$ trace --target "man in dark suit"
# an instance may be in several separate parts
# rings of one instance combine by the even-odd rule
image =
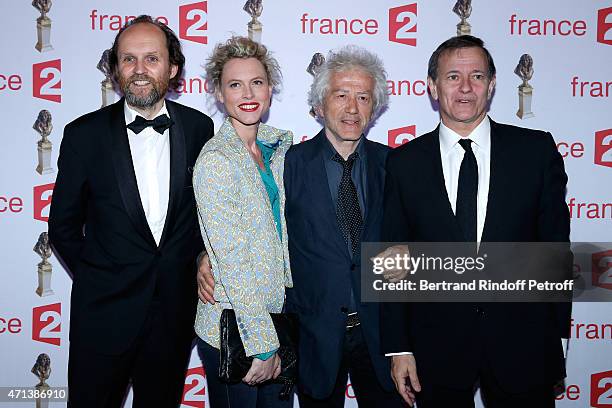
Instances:
[[[438,101],[441,121],[437,129],[414,140],[390,153],[387,165],[382,241],[398,242],[569,242],[569,214],[564,198],[567,179],[562,160],[549,133],[499,124],[488,118],[486,112],[495,84],[495,66],[481,39],[470,36],[459,36],[443,42],[433,54],[429,62],[428,83],[432,97]],[[401,395],[411,404],[417,391],[418,407],[474,407],[474,387],[479,382],[487,407],[554,407],[553,385],[565,376],[563,341],[569,335],[571,303],[386,303],[381,306],[383,351],[392,357],[392,376]]]
[[[375,303],[361,303],[360,280],[361,242],[379,241],[382,218],[382,201],[387,147],[367,139],[364,134],[368,126],[387,104],[386,75],[381,61],[377,56],[359,47],[346,47],[332,53],[316,73],[308,98],[324,128],[312,139],[291,147],[286,156],[284,178],[286,201],[285,214],[289,239],[289,253],[294,287],[287,290],[286,310],[298,314],[300,322],[298,395],[301,408],[318,407],[343,407],[348,374],[360,407],[400,407],[402,399],[394,392],[389,372],[389,363],[380,351],[379,330],[379,305]],[[212,274],[199,274],[200,296],[203,301],[214,302]]]
[[[68,373],[69,407],[120,407],[130,379],[134,393],[134,407],[177,407],[180,402],[191,346],[198,291],[195,284],[196,258],[203,246],[198,227],[195,201],[191,185],[191,169],[203,145],[213,133],[212,120],[200,112],[164,99],[169,86],[176,86],[184,65],[184,59],[178,38],[167,26],[155,22],[148,16],[140,16],[120,31],[115,39],[109,62],[125,98],[114,104],[83,116],[66,126],[58,162],[59,171],[55,186],[49,221],[49,235],[54,248],[73,276],[71,303],[70,352]]]
[[[382,216],[382,197],[385,173],[384,169],[388,148],[365,137],[364,133],[371,121],[387,104],[386,79],[382,63],[374,54],[357,47],[345,47],[330,55],[315,76],[308,99],[325,128],[312,139],[294,146],[288,152],[285,163],[286,213],[290,258],[294,288],[287,290],[287,310],[297,312],[300,320],[300,354],[299,399],[301,407],[343,407],[348,373],[360,407],[381,407],[400,406],[400,398],[392,389],[387,362],[380,351],[378,303],[361,303],[360,280],[361,242],[379,241]]]

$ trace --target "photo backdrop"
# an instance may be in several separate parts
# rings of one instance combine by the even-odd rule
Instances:
[[[244,0],[215,1],[55,0],[44,20],[30,1],[4,1],[1,7],[0,115],[3,126],[0,153],[0,387],[34,386],[39,380],[30,372],[40,352],[50,355],[52,370],[48,383],[56,388],[66,386],[70,292],[71,280],[53,255],[49,259],[51,272],[43,267],[39,285],[39,255],[32,250],[41,234],[47,230],[47,220],[57,168],[56,163],[64,125],[77,117],[120,98],[101,83],[106,77],[96,66],[121,26],[138,14],[149,14],[167,24],[181,37],[187,62],[181,87],[169,97],[213,116],[217,130],[223,118],[208,96],[202,65],[215,44],[234,34],[247,35],[251,15],[243,10]],[[609,97],[612,92],[612,2],[600,0],[474,1],[467,23],[472,34],[483,38],[497,65],[497,85],[489,114],[497,121],[552,131],[569,175],[567,199],[572,217],[572,241],[612,241],[612,111]],[[305,1],[263,0],[263,10],[258,19],[261,25],[261,41],[273,51],[283,70],[283,90],[274,99],[267,123],[294,131],[296,144],[317,134],[321,125],[310,116],[306,98],[312,77],[306,70],[315,52],[323,53],[346,44],[358,44],[380,55],[387,69],[390,106],[370,127],[368,138],[395,147],[436,127],[439,118],[426,90],[427,59],[440,42],[469,28],[453,10],[454,0]],[[569,346],[567,388],[559,397],[558,407],[612,407],[612,306],[608,303],[574,304],[572,335]],[[204,368],[194,351],[186,381],[183,407],[208,407]],[[591,262],[574,265],[575,270],[601,271],[600,286],[612,291],[612,247],[593,254]],[[522,79],[513,72],[523,54],[528,54],[533,62],[532,93],[518,97]],[[52,129],[44,122],[34,130],[33,126],[42,109],[50,112]],[[350,381],[347,387],[347,406],[357,407]],[[440,338],[440,348],[453,339]],[[41,142],[41,131],[48,140]]]

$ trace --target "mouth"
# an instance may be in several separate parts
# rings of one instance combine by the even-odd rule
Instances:
[[[456,102],[460,104],[468,104],[473,103],[473,100],[471,99],[457,99]]]
[[[238,108],[243,111],[246,112],[253,112],[257,110],[259,108],[260,104],[255,102],[251,103],[245,103],[238,105]]]
[[[137,87],[147,86],[151,84],[151,82],[147,80],[135,80],[130,83],[133,85],[139,86]]]
[[[340,121],[343,125],[351,127],[358,127],[360,122],[361,121],[357,120],[344,119]]]

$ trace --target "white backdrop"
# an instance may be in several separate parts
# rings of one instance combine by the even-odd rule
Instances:
[[[193,2],[184,0],[158,2],[109,0],[55,1],[50,11],[52,50],[40,52],[36,49],[38,12],[29,1],[2,1],[1,10],[0,115],[3,126],[0,153],[0,386],[33,386],[38,380],[29,372],[39,353],[50,355],[53,371],[48,383],[53,386],[65,386],[67,369],[70,279],[54,257],[50,259],[53,269],[51,286],[55,294],[41,297],[36,294],[38,256],[32,250],[40,233],[47,230],[46,218],[56,175],[56,161],[64,125],[80,115],[100,107],[102,73],[95,68],[104,49],[109,48],[116,33],[127,17],[145,13],[160,18],[181,35],[186,58],[185,85],[174,98],[213,116],[218,129],[222,119],[206,101],[202,64],[214,45],[232,34],[246,35],[250,16],[242,10],[243,0]],[[610,96],[612,92],[612,2],[600,0],[474,1],[471,18],[472,34],[484,39],[497,64],[497,86],[490,113],[494,120],[551,131],[565,160],[569,181],[567,199],[572,214],[572,241],[612,241],[612,130]],[[459,17],[451,11],[455,1],[366,0],[305,1],[263,0],[263,43],[273,50],[284,72],[284,89],[274,101],[267,123],[294,131],[297,143],[316,134],[321,126],[308,114],[306,96],[312,77],[305,71],[313,54],[354,42],[379,54],[384,61],[389,75],[390,107],[371,127],[368,137],[391,146],[433,129],[439,120],[425,89],[427,60],[439,42],[455,34]],[[612,304],[575,304],[568,362],[567,392],[559,397],[559,407],[612,407]],[[49,110],[53,118],[51,173],[41,175],[34,170],[38,163],[36,143],[41,137],[31,128],[41,109]],[[519,77],[512,72],[524,52],[534,60],[532,118],[517,118]],[[208,407],[202,365],[194,352],[186,382],[185,407]],[[356,406],[353,390],[347,387],[347,406]],[[603,253],[594,254],[593,260],[612,255],[612,247]],[[575,269],[590,270],[597,265],[575,265]]]

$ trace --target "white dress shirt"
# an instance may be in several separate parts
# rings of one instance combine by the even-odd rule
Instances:
[[[490,148],[491,144],[490,129],[490,122],[487,115],[481,122],[467,137],[463,137],[446,126],[441,121],[439,130],[440,148],[440,152],[445,185],[448,197],[454,214],[456,211],[456,206],[459,176],[460,169],[465,151],[458,142],[463,138],[471,139],[473,141],[471,145],[475,156],[478,168],[477,213],[477,242],[481,241],[486,215],[490,178]]]
[[[129,144],[140,197],[141,201],[149,227],[158,246],[161,238],[166,218],[169,199],[170,159],[169,128],[161,135],[151,127],[148,127],[136,134],[128,128],[127,131]],[[131,108],[125,102],[124,111],[126,124],[130,124],[140,114]],[[169,115],[165,103],[156,116]]]

